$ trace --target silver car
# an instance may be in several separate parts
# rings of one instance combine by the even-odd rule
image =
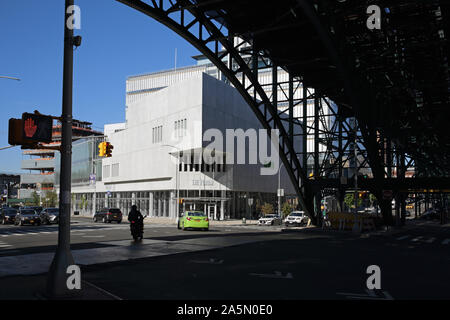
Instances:
[[[274,214],[268,214],[270,215],[266,215],[260,218],[258,222],[258,225],[281,225],[282,223],[282,219],[278,216]]]
[[[40,215],[41,223],[44,224],[58,224],[59,222],[59,208],[47,208],[42,211],[41,211]]]
[[[308,216],[302,211],[294,211],[289,214],[289,215],[284,221],[284,222],[287,227],[290,226],[299,226],[306,225],[308,221]]]

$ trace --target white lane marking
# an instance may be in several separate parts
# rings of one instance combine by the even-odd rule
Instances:
[[[347,299],[366,300],[394,300],[394,298],[386,291],[382,291],[383,297],[378,296],[376,292],[373,290],[366,289],[366,294],[345,293],[335,293],[338,295],[342,295],[346,296]]]
[[[435,241],[437,239],[434,237],[431,238],[425,241],[427,243],[431,243]]]
[[[411,240],[412,242],[416,242],[422,240],[423,238],[423,236],[418,236],[420,237],[417,237]]]
[[[89,236],[81,236],[84,238],[103,238],[106,236],[102,235],[93,235]]]
[[[396,239],[397,240],[402,241],[400,240],[404,240],[410,237],[409,235],[405,235],[407,236],[403,236]]]

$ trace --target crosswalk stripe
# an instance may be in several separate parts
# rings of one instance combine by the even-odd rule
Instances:
[[[424,236],[421,236],[417,237],[411,240],[412,242],[416,242],[422,239],[423,237]]]

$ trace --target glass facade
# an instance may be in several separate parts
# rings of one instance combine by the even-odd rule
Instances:
[[[91,181],[91,175],[95,174],[96,181],[102,181],[102,172],[101,161],[95,161],[100,159],[98,155],[98,144],[103,141],[103,138],[94,138],[92,139],[85,139],[79,140],[73,143],[72,152],[72,185],[89,185]],[[61,158],[60,153],[56,153],[55,158],[55,185],[59,186],[60,176],[60,164]]]

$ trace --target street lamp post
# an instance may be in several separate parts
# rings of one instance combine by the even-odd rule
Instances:
[[[13,77],[5,76],[0,76],[1,79],[6,79],[18,81],[21,81],[21,79]]]

